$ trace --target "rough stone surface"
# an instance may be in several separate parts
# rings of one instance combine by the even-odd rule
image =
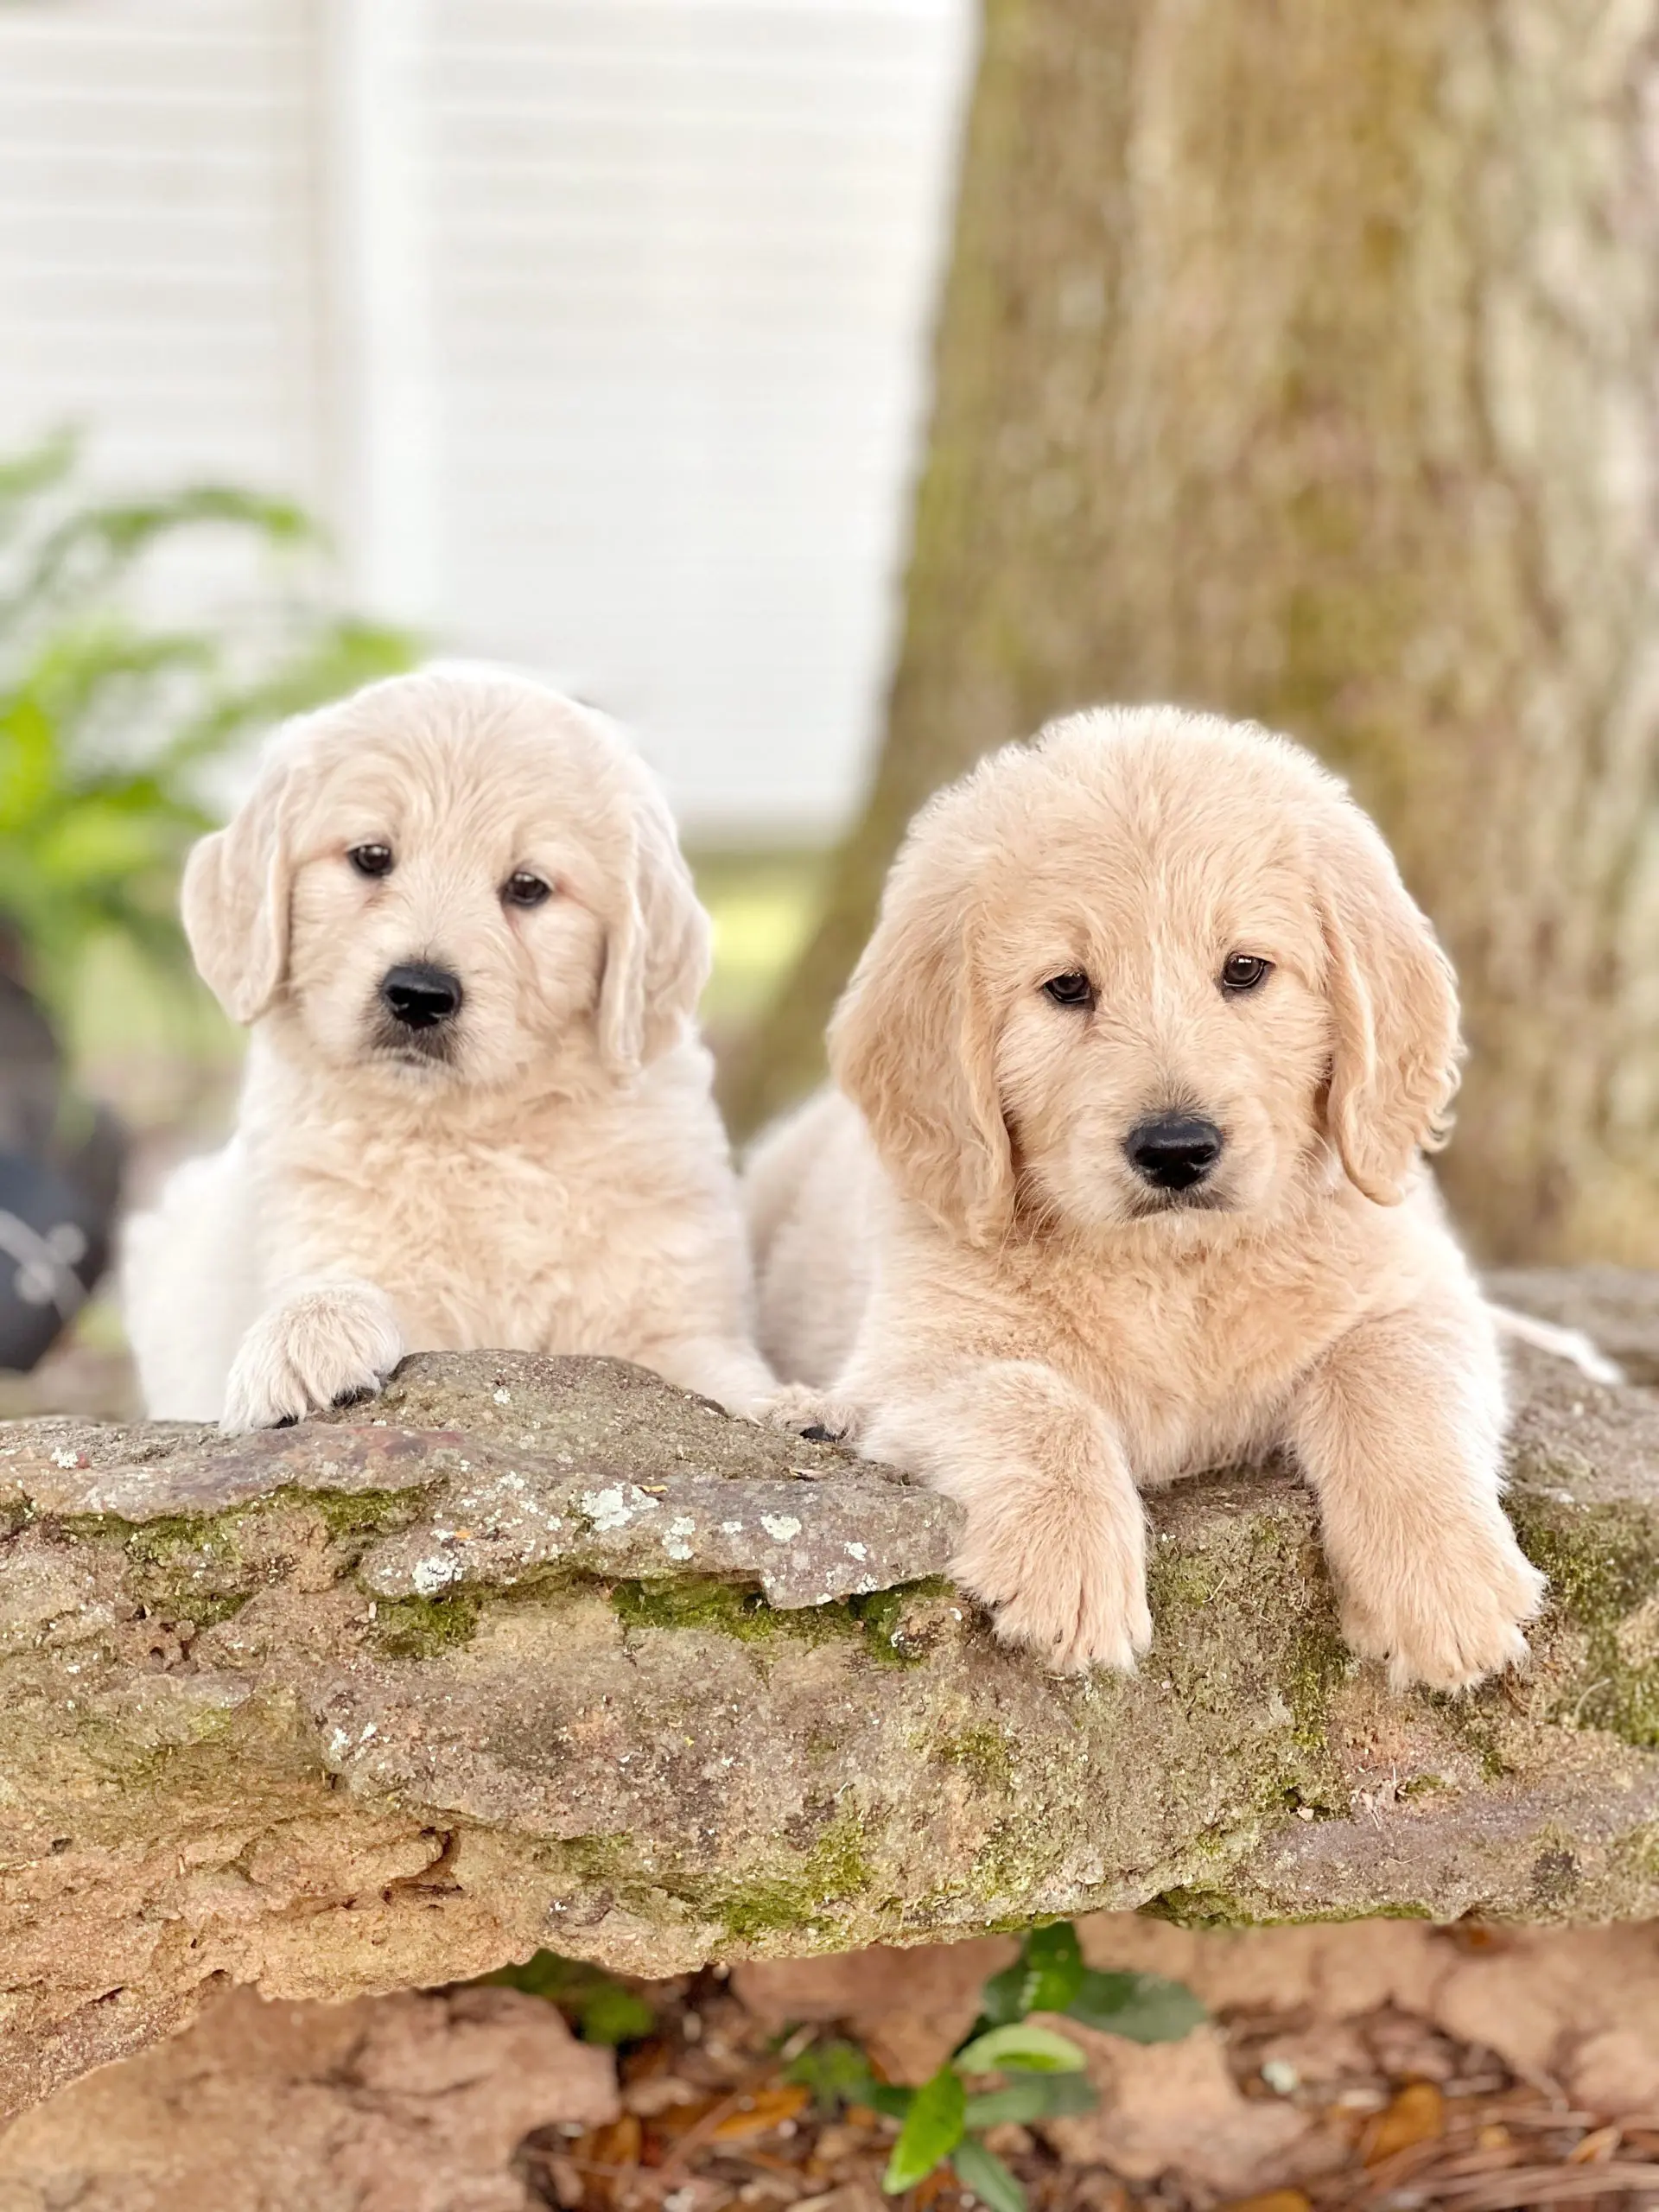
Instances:
[[[168,2044],[75,2084],[18,2120],[0,2139],[0,2212],[533,2212],[543,2202],[513,2171],[514,2152],[529,2131],[560,2124],[594,2126],[619,2112],[612,2054],[577,2043],[553,2006],[508,1989],[470,1989],[443,1995],[407,1994],[341,2005],[264,2004],[250,1990],[221,1992],[192,2028]]]
[[[1496,1271],[1486,1279],[1493,1297],[1545,1319],[1583,1332],[1622,1367],[1631,1383],[1659,1386],[1659,1300],[1653,1274],[1644,1270],[1609,1265],[1592,1265],[1574,1268],[1533,1268]]]
[[[1659,1914],[1659,1400],[1529,1355],[1515,1449],[1516,1523],[1556,1586],[1531,1671],[1462,1700],[1393,1697],[1341,1647],[1306,1494],[1286,1473],[1224,1474],[1179,1487],[1155,1504],[1154,1652],[1138,1678],[1059,1682],[995,1644],[975,1611],[938,1579],[954,1527],[944,1502],[822,1448],[744,1426],[616,1363],[479,1355],[414,1359],[375,1405],[255,1440],[49,1421],[0,1431],[0,2090],[9,2108],[183,2023],[220,1978],[296,2000],[442,1983],[547,1947],[658,1975],[707,1961],[946,1939],[1053,1914],[1147,1904],[1189,1923],[1377,1914],[1588,1921]]]

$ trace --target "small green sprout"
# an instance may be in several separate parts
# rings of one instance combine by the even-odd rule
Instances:
[[[1082,2048],[1055,2029],[1031,2023],[1029,2014],[1046,2012],[1147,2044],[1181,2039],[1205,2018],[1203,2008],[1185,1986],[1155,1975],[1087,1968],[1073,1925],[1058,1923],[1030,1931],[1014,1963],[984,1984],[981,2013],[966,2039],[930,2080],[913,2090],[876,2082],[863,2051],[843,2038],[823,2039],[798,2053],[786,2070],[786,2079],[810,2088],[822,2108],[861,2103],[902,2122],[882,2183],[887,2194],[901,2194],[949,2162],[958,2182],[991,2212],[1027,2212],[1021,2183],[981,2139],[987,2130],[1009,2123],[1023,2124],[1091,2108],[1096,2101]],[[971,2087],[988,2076],[1002,2076],[997,2087]]]

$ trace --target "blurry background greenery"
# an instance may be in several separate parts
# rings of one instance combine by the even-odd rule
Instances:
[[[214,822],[226,771],[274,721],[411,663],[417,646],[406,632],[336,612],[321,590],[320,534],[296,506],[239,488],[202,484],[130,503],[88,497],[81,486],[77,440],[66,432],[0,464],[0,966],[35,993],[60,1033],[76,1074],[139,1122],[186,1111],[198,1088],[197,1069],[221,1065],[235,1051],[225,1025],[196,981],[177,918],[178,872],[191,842]],[[253,586],[211,626],[175,627],[149,618],[144,597],[156,565],[186,539],[213,536]]]

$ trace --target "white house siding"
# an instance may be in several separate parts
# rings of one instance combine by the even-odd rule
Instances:
[[[879,712],[969,34],[969,0],[20,0],[0,8],[0,442],[68,418],[92,425],[100,473],[127,483],[217,473],[298,493],[334,521],[358,596],[423,623],[448,649],[510,658],[564,679],[637,724],[694,830],[825,830],[849,805]]]
[[[0,433],[10,445],[67,420],[95,428],[99,468],[111,479],[150,482],[207,470],[283,487],[315,502],[325,496],[321,386],[324,370],[315,253],[315,49],[307,11],[291,0],[14,0],[0,9]]]

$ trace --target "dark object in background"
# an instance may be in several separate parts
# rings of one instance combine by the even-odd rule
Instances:
[[[26,1371],[35,1365],[79,1310],[107,1261],[110,1215],[50,1167],[17,1153],[0,1153],[0,1368]]]
[[[125,1132],[106,1108],[88,1105],[66,1093],[60,1050],[41,1007],[7,964],[0,944],[0,1370],[28,1371],[37,1363],[74,1317],[106,1265],[126,1151]]]
[[[56,1124],[62,1077],[60,1052],[43,1010],[19,980],[8,970],[8,944],[0,937],[0,1150],[43,1156],[50,1146]]]

